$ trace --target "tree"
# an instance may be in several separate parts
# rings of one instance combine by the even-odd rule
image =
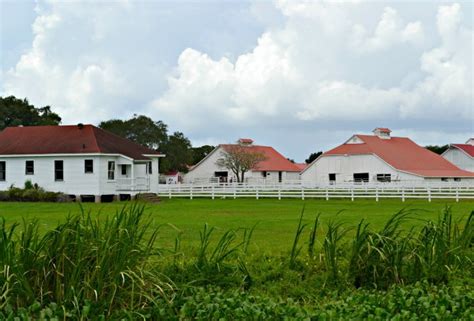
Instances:
[[[23,125],[24,126],[51,125],[59,125],[61,122],[61,117],[57,114],[51,111],[51,106],[45,106],[40,108],[36,108],[32,105],[30,105],[27,99],[20,99],[13,96],[9,96],[7,97],[0,97],[0,131],[7,127]]]
[[[205,145],[198,147],[194,147],[192,148],[193,154],[192,165],[194,165],[198,163],[203,159],[210,153],[215,149],[215,147],[210,145]]]
[[[264,154],[252,151],[252,146],[245,146],[238,144],[226,147],[225,152],[222,152],[221,158],[218,159],[216,163],[218,166],[226,168],[230,170],[234,173],[237,178],[237,182],[244,182],[245,173],[257,166],[259,162],[264,161],[266,158]]]
[[[161,149],[161,146],[168,140],[167,131],[167,125],[160,121],[154,121],[149,117],[141,115],[134,115],[134,117],[128,120],[122,121],[124,120],[115,119],[104,121],[99,124],[100,128],[107,130],[117,135],[131,140],[152,149]]]
[[[440,154],[444,153],[449,147],[449,145],[440,145],[442,146],[436,145],[427,145],[429,146],[425,146],[425,148],[435,153]]]
[[[193,153],[191,144],[188,138],[186,138],[182,132],[176,132],[169,136],[167,140],[160,148],[160,152],[163,152],[166,156],[161,160],[160,165],[160,171],[164,173],[172,170],[176,170],[182,172],[188,172],[188,165],[190,165],[193,159]]]
[[[321,151],[317,151],[319,152],[311,153],[309,156],[305,161],[306,164],[310,164],[311,163],[315,160],[321,155],[324,153]]]

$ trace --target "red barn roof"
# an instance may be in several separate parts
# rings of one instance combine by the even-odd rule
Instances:
[[[263,154],[267,158],[263,161],[259,162],[257,166],[251,170],[256,171],[278,171],[297,172],[301,171],[299,167],[294,163],[293,163],[286,158],[272,147],[268,146],[251,145],[244,147],[253,153],[259,153]],[[219,146],[226,150],[226,149],[237,145],[231,144],[223,144]]]
[[[145,155],[160,155],[160,153],[131,141],[91,125],[71,125],[69,126],[38,126],[16,127],[9,127],[0,132],[0,155],[26,155],[49,154],[85,154],[94,153],[121,154],[136,160],[149,160]]]
[[[450,146],[452,146],[461,150],[464,152],[468,155],[472,157],[474,157],[474,146],[469,144],[453,144]]]
[[[324,155],[354,155],[371,154],[377,156],[395,169],[420,176],[429,177],[474,177],[474,173],[462,170],[439,155],[428,150],[418,145],[408,138],[402,137],[392,137],[389,139],[382,139],[376,136],[366,135],[354,135],[362,141],[362,143],[345,143],[323,154]]]

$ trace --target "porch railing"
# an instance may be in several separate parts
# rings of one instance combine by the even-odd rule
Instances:
[[[150,189],[150,178],[148,177],[139,177],[135,178],[119,178],[116,180],[117,186],[116,190],[121,191],[149,191]]]

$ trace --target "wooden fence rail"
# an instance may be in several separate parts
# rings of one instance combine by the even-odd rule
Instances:
[[[277,199],[288,198],[308,199],[312,198],[331,199],[350,199],[353,201],[358,198],[380,199],[397,198],[403,201],[407,199],[426,199],[430,201],[433,199],[454,199],[458,201],[462,199],[474,199],[474,187],[383,187],[332,187],[310,188],[302,186],[286,186],[282,185],[268,186],[254,186],[236,185],[232,186],[213,184],[215,185],[199,185],[201,186],[178,184],[180,185],[168,185],[160,186],[159,193],[160,197],[177,198],[209,198],[214,199],[219,198],[223,199],[230,198],[253,198],[257,199],[266,198],[273,198]]]

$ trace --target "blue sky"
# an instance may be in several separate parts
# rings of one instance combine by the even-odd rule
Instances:
[[[473,80],[473,5],[469,2],[399,1],[395,2],[371,1],[243,1],[15,1],[3,0],[1,4],[0,93],[28,98],[35,106],[49,105],[63,117],[64,123],[93,123],[112,118],[127,118],[135,114],[145,114],[168,123],[171,130],[182,130],[195,145],[231,142],[240,137],[252,137],[257,143],[272,145],[289,157],[301,162],[310,152],[328,149],[341,143],[354,133],[368,133],[376,126],[390,127],[395,135],[410,137],[420,144],[441,144],[464,141],[474,133]]]

